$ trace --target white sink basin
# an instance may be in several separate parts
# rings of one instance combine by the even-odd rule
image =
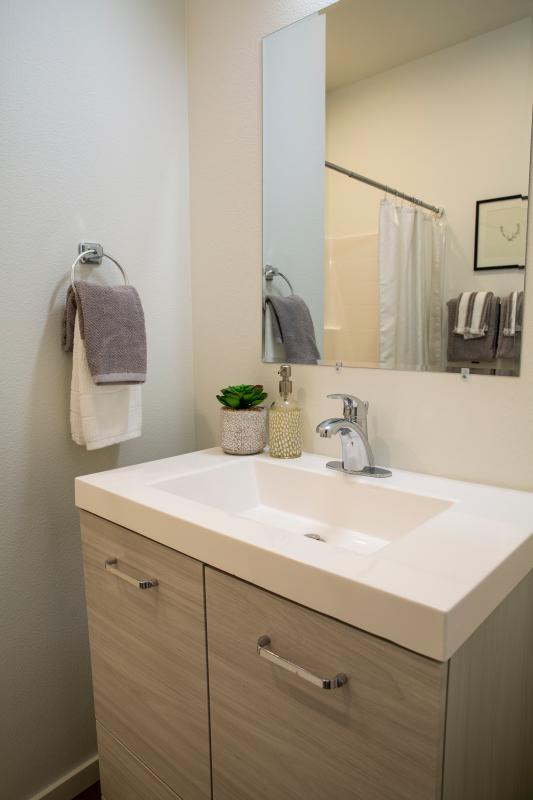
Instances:
[[[257,521],[281,530],[308,537],[317,542],[347,549],[363,554],[373,553],[449,508],[453,501],[382,487],[378,482],[373,485],[327,472],[319,473],[287,466],[272,461],[243,459],[167,480],[153,482],[151,486],[178,496],[217,508],[236,517]]]
[[[76,502],[78,506],[216,568],[432,658],[447,660],[533,567],[533,493],[479,485],[393,469],[392,477],[380,481],[367,477],[348,476],[326,469],[327,458],[307,453],[295,461],[280,462],[267,456],[233,457],[214,448],[76,479]],[[318,535],[320,540],[306,538],[306,534]]]

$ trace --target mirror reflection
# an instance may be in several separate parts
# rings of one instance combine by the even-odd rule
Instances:
[[[450,0],[445,4],[431,0],[376,0],[371,5],[358,0],[345,0],[265,38],[263,48],[263,178],[263,360],[452,372],[466,369],[487,374],[519,375],[526,247],[532,93],[532,20],[529,0]]]

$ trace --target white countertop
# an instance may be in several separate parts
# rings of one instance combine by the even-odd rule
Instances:
[[[244,519],[217,508],[163,491],[153,484],[244,459],[223,454],[218,448],[76,478],[76,506],[123,526],[153,540],[280,595],[437,660],[447,660],[527,574],[533,566],[533,493],[461,482],[397,470],[386,480],[344,476],[325,469],[326,458],[311,453],[280,465],[289,479],[291,469],[329,476],[329,480],[353,481],[371,486],[450,501],[449,507],[373,553],[364,555],[337,547],[323,546],[252,519]],[[244,458],[272,461],[266,454]]]

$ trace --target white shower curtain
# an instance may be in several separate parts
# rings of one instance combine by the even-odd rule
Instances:
[[[445,245],[445,225],[442,219],[427,215],[421,209],[409,207],[400,207],[384,199],[380,206],[379,235],[380,329],[380,367],[417,370],[437,369],[442,364],[442,296],[443,264]]]

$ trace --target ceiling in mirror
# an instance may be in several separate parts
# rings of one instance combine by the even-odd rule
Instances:
[[[341,0],[326,8],[326,51],[327,63],[326,88],[328,92],[406,63],[423,57],[515,22],[531,15],[531,0],[448,0],[438,3],[427,0],[415,0],[404,2],[396,0],[375,0],[371,3],[363,3],[352,0]]]
[[[532,86],[530,3],[523,0],[447,1],[343,0],[263,40],[264,161],[263,274],[263,351],[265,360],[389,368],[515,375],[519,374],[527,224]]]

